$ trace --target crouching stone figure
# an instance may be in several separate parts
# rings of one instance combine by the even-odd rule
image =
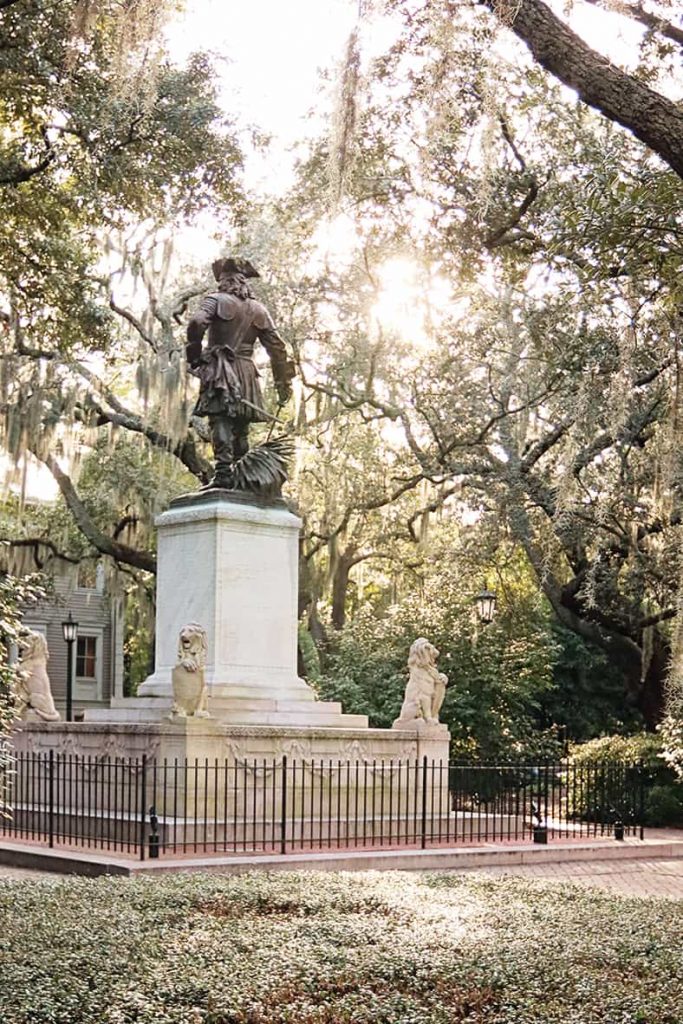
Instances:
[[[412,644],[408,659],[409,678],[406,686],[403,703],[399,717],[395,721],[393,727],[398,728],[414,727],[418,721],[423,721],[428,725],[438,725],[440,709],[444,699],[446,687],[448,680],[446,675],[438,671],[436,664],[440,653],[426,638],[418,638]]]
[[[21,654],[15,686],[18,716],[25,719],[52,721],[59,720],[60,716],[55,707],[47,667],[49,655],[46,639],[42,634],[27,630],[24,637],[20,642]]]
[[[178,660],[172,672],[173,704],[170,717],[199,717],[206,718],[210,717],[208,710],[208,691],[204,675],[207,652],[207,638],[205,629],[197,623],[189,623],[180,630],[178,645]]]

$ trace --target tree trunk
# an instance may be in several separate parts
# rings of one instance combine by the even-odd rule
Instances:
[[[539,64],[566,85],[575,90],[582,101],[593,107],[610,120],[624,126],[661,158],[683,179],[683,108],[650,88],[640,79],[623,71],[590,47],[540,0],[482,0],[485,4],[524,41]]]
[[[156,573],[157,566],[155,554],[144,550],[134,549],[117,541],[101,531],[89,514],[78,494],[70,478],[61,468],[52,454],[41,454],[38,449],[30,448],[33,454],[48,467],[59,487],[66,504],[79,530],[92,546],[103,554],[109,556],[119,563],[127,564],[151,573]]]
[[[662,634],[655,630],[652,642],[652,651],[643,674],[643,641],[638,642],[631,637],[612,631],[608,632],[589,620],[583,618],[574,605],[571,609],[555,607],[559,620],[574,632],[601,647],[607,655],[610,661],[624,676],[627,699],[641,711],[647,731],[655,731],[665,712],[665,687],[670,656],[670,647]]]
[[[354,548],[353,551],[348,550],[339,556],[332,581],[332,608],[331,619],[333,628],[338,631],[343,629],[346,619],[346,608],[350,575],[351,568],[359,561]]]
[[[643,716],[648,731],[654,731],[664,716],[666,703],[665,690],[668,673],[671,652],[669,642],[656,630],[653,639],[652,653],[643,678],[639,683],[638,695],[636,703]]]

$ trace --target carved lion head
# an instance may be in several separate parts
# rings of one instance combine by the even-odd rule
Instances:
[[[197,623],[189,623],[181,629],[178,642],[178,661],[192,660],[200,667],[204,666],[208,649],[207,636],[205,629]]]
[[[49,653],[46,639],[44,635],[27,629],[26,633],[19,642],[22,661],[43,660],[47,661],[49,657]]]
[[[440,652],[424,637],[420,637],[415,640],[411,646],[408,661],[408,666],[410,669],[417,668],[427,669],[435,667]]]

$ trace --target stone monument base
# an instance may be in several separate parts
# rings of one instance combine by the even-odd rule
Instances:
[[[107,760],[147,757],[150,761],[214,760],[242,762],[246,760],[263,759],[278,762],[285,756],[291,760],[327,760],[366,763],[385,761],[413,762],[427,757],[429,761],[448,763],[449,737],[446,726],[425,727],[425,723],[415,723],[416,728],[388,729],[325,727],[321,725],[233,725],[211,719],[189,718],[150,722],[21,722],[12,734],[13,747],[20,752],[39,754],[50,752]]]
[[[51,750],[62,757],[56,757],[53,818],[67,834],[77,816],[79,833],[102,835],[107,828],[135,836],[156,817],[162,843],[208,849],[277,847],[281,835],[312,846],[402,835],[412,842],[421,817],[418,807],[429,808],[430,819],[448,817],[448,734],[444,727],[410,730],[353,729],[269,726],[230,726],[207,719],[192,718],[167,723],[25,723],[13,733],[14,746],[20,754],[32,755],[32,789],[47,793]]]

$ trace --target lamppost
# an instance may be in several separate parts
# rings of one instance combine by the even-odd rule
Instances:
[[[74,621],[70,611],[67,619],[62,622],[63,636],[68,648],[67,663],[66,715],[66,721],[73,721],[72,710],[73,686],[73,645],[78,635],[78,622]]]
[[[492,622],[495,614],[497,595],[485,585],[484,589],[475,599],[476,606],[480,621],[486,625]]]

